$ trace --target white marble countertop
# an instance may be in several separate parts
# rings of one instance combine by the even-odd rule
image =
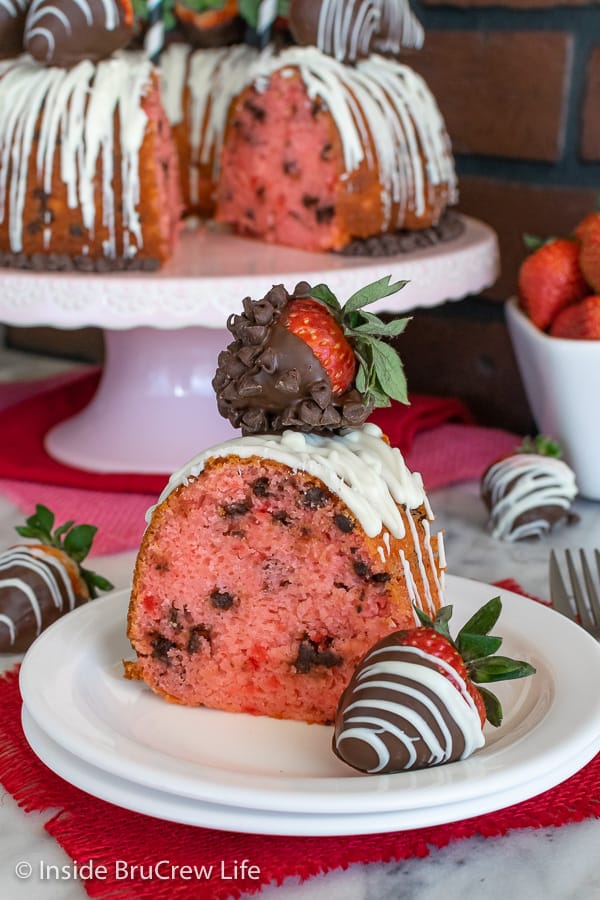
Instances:
[[[401,897],[406,900],[453,900],[468,893],[491,900],[545,896],[546,900],[589,900],[600,897],[600,820],[591,820],[558,828],[528,829],[511,832],[507,837],[457,841],[442,850],[432,850],[428,858],[385,864],[355,865],[344,871],[334,871],[299,884],[292,878],[282,886],[264,888],[258,896],[267,900],[383,900]],[[439,527],[444,529],[449,573],[488,582],[510,577],[518,581],[525,591],[543,597],[548,597],[547,566],[550,547],[600,547],[600,503],[578,501],[575,508],[581,522],[556,531],[551,537],[537,543],[503,544],[493,540],[486,531],[486,515],[475,484],[470,483],[433,492],[430,497]],[[86,896],[81,884],[66,879],[57,881],[19,880],[14,871],[20,860],[29,861],[35,869],[42,862],[59,866],[70,862],[52,838],[46,834],[42,825],[51,815],[24,814],[5,791],[0,794],[0,896],[12,900],[79,900]],[[118,588],[128,586],[134,553],[102,558],[102,571]],[[0,498],[0,548],[14,541],[14,526],[22,521],[23,515],[4,499]],[[23,371],[48,374],[54,371],[54,365],[30,367],[20,356],[0,354],[0,379],[7,380],[7,366],[23,377]],[[0,667],[9,668],[21,658],[4,656],[0,661]]]

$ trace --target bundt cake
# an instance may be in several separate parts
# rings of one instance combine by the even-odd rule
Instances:
[[[314,722],[333,722],[337,702],[360,657],[381,635],[414,624],[413,602],[434,614],[440,603],[444,558],[441,538],[430,536],[431,512],[420,478],[409,473],[398,450],[390,447],[376,426],[367,426],[331,437],[287,431],[280,435],[242,437],[203,452],[174,475],[152,514],[137,558],[128,621],[128,634],[138,659],[126,665],[129,678],[141,678],[154,690],[179,703]]]
[[[85,59],[70,69],[44,66],[25,55],[0,70],[0,260],[6,265],[18,267],[94,270],[157,267],[171,254],[179,225],[181,207],[177,163],[168,123],[161,104],[157,74],[143,53],[124,51],[96,64]]]
[[[340,250],[354,238],[363,238],[404,229],[424,229],[437,223],[447,206],[456,201],[456,179],[450,143],[438,106],[422,78],[402,63],[376,55],[357,62],[355,66],[346,65],[312,47],[291,47],[279,53],[263,52],[252,67],[252,81],[233,102],[223,146],[216,218],[243,233],[271,242],[313,250]]]

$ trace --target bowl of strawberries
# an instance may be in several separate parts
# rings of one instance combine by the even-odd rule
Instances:
[[[574,470],[580,494],[588,499],[600,500],[600,307],[600,211],[588,215],[579,223],[570,238],[555,238],[534,246],[520,268],[518,278],[518,296],[507,303],[507,324],[529,404],[539,430],[557,439],[563,448],[565,458]]]

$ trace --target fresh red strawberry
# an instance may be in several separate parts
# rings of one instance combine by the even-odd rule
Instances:
[[[600,293],[600,213],[593,213],[581,222],[576,232],[580,237],[581,243],[579,257],[579,264],[582,272],[588,283],[594,291]]]
[[[579,244],[575,241],[564,239],[557,239],[543,245],[524,260],[520,268],[518,278],[518,295],[523,308],[533,323],[542,330],[546,330],[560,311],[566,307],[580,300],[590,291],[579,266]]]
[[[573,232],[574,239],[580,243],[582,243],[586,235],[589,231],[600,227],[600,212],[593,212],[588,214],[578,223]]]
[[[452,606],[441,607],[433,620],[415,606],[416,611],[422,625],[403,633],[401,643],[419,648],[452,667],[459,677],[464,680],[479,713],[482,727],[486,720],[497,727],[502,722],[502,709],[496,696],[478,684],[519,678],[534,674],[535,670],[531,665],[525,662],[495,655],[502,643],[502,639],[488,634],[499,618],[502,609],[500,597],[495,597],[478,610],[459,631],[455,640],[451,637],[448,626],[452,613]],[[439,670],[452,681],[452,676],[444,670]]]
[[[600,296],[594,295],[586,298],[580,302],[565,309],[558,315],[551,326],[550,333],[553,337],[584,340],[600,340]]]
[[[339,324],[323,304],[311,299],[298,299],[291,302],[280,323],[308,345],[325,370],[331,382],[333,393],[342,393],[349,389],[354,379],[357,366],[355,354]]]
[[[449,639],[431,627],[420,626],[403,633],[400,643],[406,646],[413,646],[433,656],[450,666],[466,684],[470,695],[475,703],[483,727],[486,720],[485,706],[482,695],[469,678],[465,662],[459,651]],[[440,668],[440,672],[453,683],[455,683],[450,673],[444,668]]]

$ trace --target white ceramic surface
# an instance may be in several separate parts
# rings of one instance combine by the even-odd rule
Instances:
[[[587,634],[560,615],[509,592],[502,591],[504,607],[499,629],[505,637],[504,653],[531,661],[537,669],[536,677],[497,685],[506,713],[502,728],[488,730],[486,746],[467,760],[427,770],[382,776],[362,776],[342,764],[330,751],[331,728],[167,704],[139,683],[122,678],[122,658],[132,655],[124,634],[128,592],[123,590],[89,604],[58,621],[40,636],[24,658],[20,680],[24,703],[38,726],[65,750],[99,769],[134,783],[205,802],[290,813],[360,814],[437,807],[472,800],[477,810],[479,798],[515,789],[521,800],[569,776],[600,748],[600,648]],[[454,604],[457,627],[499,589],[448,576],[448,601]]]
[[[471,797],[451,803],[412,809],[388,809],[373,813],[348,813],[330,814],[322,813],[317,806],[313,812],[304,813],[257,809],[206,802],[139,785],[134,782],[110,774],[85,762],[67,751],[47,735],[23,705],[22,724],[26,738],[37,756],[55,773],[70,783],[92,795],[121,807],[169,821],[201,827],[260,834],[304,836],[333,836],[380,833],[432,826],[462,819],[504,808],[523,799],[522,785],[511,785],[509,772],[503,788],[497,793]],[[563,770],[542,773],[528,784],[528,797],[545,790],[547,786],[563,780]],[[574,772],[586,763],[594,752],[583,746],[570,763]]]
[[[314,284],[324,282],[346,297],[368,282],[388,274],[411,282],[399,294],[373,305],[373,310],[397,311],[428,306],[474,294],[493,283],[498,273],[498,248],[496,235],[488,225],[464,216],[465,232],[455,240],[391,257],[347,257],[336,254],[307,252],[237,237],[215,230],[185,231],[174,258],[157,273],[136,272],[103,274],[36,272],[25,270],[0,269],[0,321],[16,325],[53,325],[64,329],[92,325],[109,329],[125,329],[144,326],[167,329],[201,325],[213,328],[223,328],[228,314],[238,308],[244,295],[261,296],[276,283],[292,287],[301,279]]]
[[[558,439],[563,449],[565,459],[575,472],[580,493],[587,499],[600,500],[600,417],[598,413],[600,398],[600,341],[569,340],[551,337],[536,328],[519,308],[515,300],[511,299],[506,306],[507,322],[527,397],[537,425],[540,432]]]

